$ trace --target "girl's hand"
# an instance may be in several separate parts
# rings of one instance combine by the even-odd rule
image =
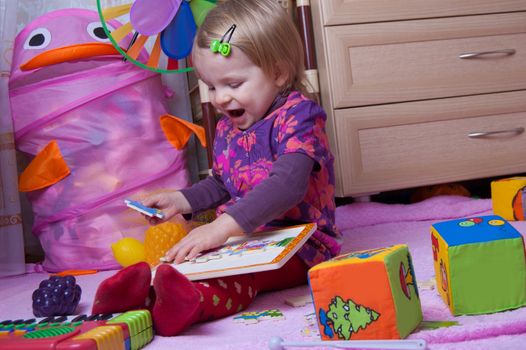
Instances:
[[[178,264],[186,260],[190,260],[196,257],[200,252],[218,247],[225,243],[229,237],[243,234],[243,230],[231,216],[227,214],[223,214],[211,223],[200,226],[194,229],[168,251],[165,255],[165,261],[173,261]]]
[[[174,216],[178,214],[183,214],[191,212],[191,207],[188,201],[180,191],[176,191],[174,192],[167,192],[155,194],[149,196],[142,199],[141,203],[146,206],[156,208],[160,210],[165,214],[165,218],[161,219],[156,217],[151,217],[145,216],[151,225],[155,225],[168,220]]]

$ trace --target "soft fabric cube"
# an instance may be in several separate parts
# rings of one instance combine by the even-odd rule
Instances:
[[[437,289],[453,315],[491,313],[520,307],[526,304],[526,279],[525,256],[523,239],[519,232],[500,216],[493,215],[447,221],[433,224],[431,228],[431,237]]]
[[[505,220],[518,220],[522,221],[525,220],[526,212],[526,177],[513,177],[511,178],[502,179],[491,182],[491,193],[493,210],[493,214],[502,216]]]
[[[312,294],[322,340],[392,339],[404,338],[412,332],[422,320],[421,306],[410,254],[406,245],[397,245],[392,247],[355,252],[339,256],[315,266],[309,270],[309,282]]]

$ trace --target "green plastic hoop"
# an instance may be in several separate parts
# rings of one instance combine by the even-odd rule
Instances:
[[[117,51],[128,61],[142,68],[153,72],[162,73],[166,73],[170,74],[175,73],[185,73],[193,70],[193,68],[189,67],[178,69],[169,70],[169,69],[156,68],[148,66],[141,62],[129,56],[118,44],[112,36],[108,28],[105,20],[102,15],[102,8],[100,0],[97,0],[97,9],[102,26],[106,34]]]

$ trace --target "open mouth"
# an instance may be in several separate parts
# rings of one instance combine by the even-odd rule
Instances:
[[[240,117],[245,113],[245,109],[236,109],[232,110],[228,110],[227,112],[230,117],[235,118]]]

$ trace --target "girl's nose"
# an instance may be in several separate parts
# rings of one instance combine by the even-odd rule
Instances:
[[[215,95],[214,97],[216,104],[220,105],[224,105],[229,103],[232,99],[230,95],[225,91],[221,89],[216,89],[215,91]]]

